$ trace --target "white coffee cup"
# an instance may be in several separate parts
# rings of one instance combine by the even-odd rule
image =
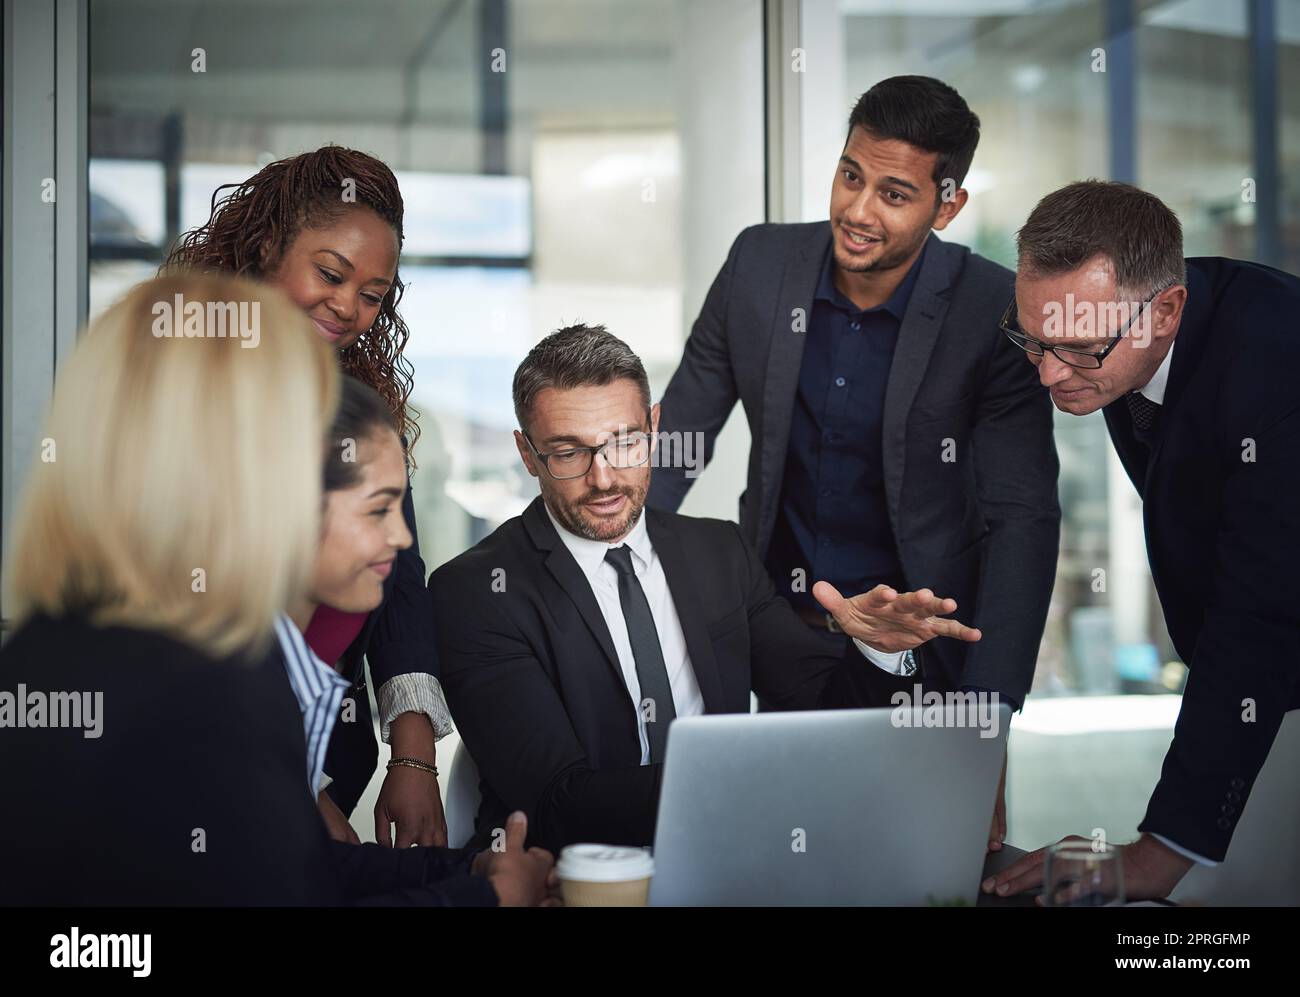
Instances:
[[[585,843],[565,846],[555,867],[562,884],[565,906],[586,907],[619,906],[646,906],[650,882],[654,869],[654,862],[649,852],[640,848]]]

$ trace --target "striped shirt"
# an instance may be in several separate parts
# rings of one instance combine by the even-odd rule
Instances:
[[[349,686],[348,681],[312,653],[298,627],[282,613],[276,622],[276,632],[283,654],[290,683],[303,715],[307,747],[307,779],[310,794],[314,800],[321,786],[326,752],[344,692]]]

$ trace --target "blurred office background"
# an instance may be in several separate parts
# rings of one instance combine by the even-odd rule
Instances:
[[[1300,272],[1300,0],[374,0],[365,4],[338,0],[58,0],[47,31],[87,58],[79,74],[62,47],[51,78],[59,86],[50,128],[65,140],[59,159],[87,208],[57,252],[51,289],[93,316],[131,284],[152,274],[175,235],[206,220],[215,188],[246,178],[267,162],[333,141],[374,153],[394,167],[407,201],[404,302],[422,431],[414,487],[422,551],[431,570],[519,512],[535,492],[514,453],[509,386],[515,364],[544,333],[573,320],[605,323],[645,358],[656,397],[665,388],[702,300],[736,233],[755,222],[823,219],[849,110],[860,93],[887,76],[917,72],[952,83],[983,120],[983,136],[967,185],[972,200],[944,237],[1014,267],[1014,234],[1039,196],[1075,178],[1129,179],[1163,197],[1182,217],[1188,255],[1230,255]],[[1111,452],[1101,417],[1057,416],[1064,526],[1055,594],[1030,704],[1013,725],[1010,772],[1011,840],[1030,847],[1066,832],[1132,835],[1167,746],[1185,674],[1164,630],[1145,560],[1140,504]],[[3,462],[6,517],[34,432],[23,363],[44,374],[48,360],[25,355],[21,317],[6,307]],[[684,511],[734,518],[749,439],[735,416]],[[6,299],[28,252],[21,218],[5,219]],[[5,33],[45,31],[12,1],[6,5]],[[5,180],[22,139],[6,128]],[[52,333],[54,361],[67,344],[67,316]],[[20,103],[7,89],[6,116],[38,113]],[[206,72],[192,72],[193,49],[203,48]],[[363,835],[373,831],[364,805],[355,822]]]

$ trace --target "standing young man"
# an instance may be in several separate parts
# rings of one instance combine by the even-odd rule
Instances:
[[[936,236],[958,215],[969,197],[962,187],[979,139],[979,121],[956,91],[936,79],[908,76],[886,79],[862,95],[852,112],[831,195],[829,222],[751,226],[738,236],[692,330],[681,362],[661,402],[663,438],[702,433],[706,457],[737,399],[744,406],[752,441],[739,523],[780,591],[829,642],[845,640],[810,590],[813,579],[826,579],[843,592],[929,589],[956,600],[961,618],[984,633],[980,643],[936,642],[909,655],[876,655],[873,659],[899,689],[910,693],[918,677],[926,688],[993,690],[1016,709],[1029,692],[1055,575],[1059,525],[1051,404],[1016,349],[997,329],[1015,280],[1011,271]],[[692,481],[666,454],[649,495],[652,507],[677,509]],[[1003,834],[999,795],[992,846]]]

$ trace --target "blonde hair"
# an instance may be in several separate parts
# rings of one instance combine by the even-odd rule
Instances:
[[[191,272],[142,283],[92,324],[57,378],[44,444],[48,451],[31,469],[14,527],[14,549],[7,580],[16,623],[35,613],[85,616],[91,623],[159,630],[217,656],[267,648],[276,616],[306,591],[319,538],[323,444],[339,393],[336,358],[306,318],[280,291],[243,279]],[[196,302],[207,316],[243,304],[258,323],[256,337],[218,336],[210,321],[196,333],[176,314],[172,336],[159,317]]]

